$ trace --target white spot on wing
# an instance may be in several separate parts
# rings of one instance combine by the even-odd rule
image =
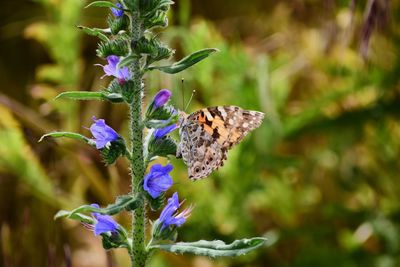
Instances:
[[[219,106],[218,108],[217,106],[217,110],[220,112],[223,119],[227,117],[227,114],[224,108]]]

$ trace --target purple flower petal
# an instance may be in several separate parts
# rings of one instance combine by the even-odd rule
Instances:
[[[173,167],[170,163],[163,167],[161,164],[156,164],[151,167],[150,171],[145,177],[143,186],[145,190],[149,193],[152,198],[156,198],[166,191],[172,186],[173,182],[172,177],[168,174],[172,171]]]
[[[94,138],[95,144],[96,142],[96,147],[97,149],[101,149],[105,147],[110,142],[117,140],[119,137],[118,133],[114,131],[111,127],[105,124],[105,120],[103,119],[99,119],[97,120],[94,116],[93,119],[94,123],[90,126],[90,130]]]
[[[182,225],[190,215],[192,208],[185,209],[185,210],[178,214],[176,214],[176,212],[180,206],[182,204],[179,201],[177,192],[175,193],[174,193],[172,197],[168,199],[168,203],[167,204],[164,208],[160,215],[159,220],[162,225],[161,230],[171,225],[175,225],[178,227]]]
[[[119,8],[111,8],[111,11],[114,16],[118,18],[123,16],[124,14],[123,7],[120,3],[116,3],[116,6]]]
[[[95,208],[100,208],[98,204],[94,203],[89,206],[91,206]],[[99,216],[99,213],[93,212],[92,214],[96,219],[98,214]]]
[[[115,55],[111,55],[107,57],[107,60],[108,64],[103,66],[103,70],[105,74],[105,76],[113,76],[119,79],[124,82],[125,81],[132,79],[130,78],[132,77],[128,67],[124,67],[120,69],[117,67],[119,62],[120,62],[120,58]]]
[[[103,69],[106,75],[111,76],[117,76],[117,66],[119,62],[119,57],[114,55],[111,55],[107,57],[107,60],[108,64],[103,67]]]
[[[118,223],[116,223],[114,219],[110,216],[109,215],[105,215],[97,214],[96,219],[97,221],[94,227],[94,233],[96,236],[107,232],[116,232],[118,227]]]
[[[128,67],[124,67],[120,69],[119,68],[117,74],[117,78],[124,80],[124,81],[132,79],[131,78],[131,74]]]
[[[174,124],[167,126],[163,128],[157,129],[154,132],[154,138],[159,139],[178,128],[178,126],[177,124]]]
[[[95,219],[94,227],[93,229],[94,233],[96,236],[104,233],[111,232],[117,232],[118,227],[119,225],[118,224],[111,216],[107,215],[103,215],[99,213],[93,212],[92,215]],[[92,207],[99,208],[99,204],[93,203],[95,204],[91,204]]]
[[[167,103],[170,98],[172,94],[168,89],[162,89],[156,94],[153,100],[154,109],[162,106],[166,103]]]

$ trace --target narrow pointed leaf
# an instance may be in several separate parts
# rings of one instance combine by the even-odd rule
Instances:
[[[118,196],[115,203],[109,205],[105,208],[102,209],[98,212],[111,215],[118,213],[122,210],[131,211],[136,209],[139,205],[141,201],[141,199],[140,198],[136,198],[130,195],[121,195],[123,196]]]
[[[171,120],[150,120],[145,123],[147,128],[155,128],[157,129],[165,127],[173,124],[176,123],[175,121]]]
[[[52,132],[44,135],[40,138],[38,142],[40,142],[44,140],[45,138],[50,137],[56,138],[65,137],[69,138],[83,141],[87,143],[91,142],[90,141],[90,139],[80,134],[71,132]]]
[[[137,208],[141,200],[133,197],[129,195],[125,195],[117,197],[116,202],[107,206],[106,208],[97,208],[93,206],[89,205],[83,205],[70,211],[60,210],[54,217],[54,219],[58,219],[64,217],[70,218],[76,220],[84,219],[86,220],[91,218],[81,213],[92,213],[94,212],[102,214],[113,215],[118,213],[124,209],[128,211],[131,211]]]
[[[137,55],[131,54],[125,57],[118,63],[117,67],[120,68],[125,67],[123,66],[128,66],[133,63],[133,61],[137,59],[138,57]]]
[[[79,213],[75,213],[71,214],[71,212],[65,210],[61,210],[57,212],[54,217],[54,220],[65,217],[82,222],[92,224],[94,221],[92,217]]]
[[[212,257],[227,257],[238,256],[246,254],[251,251],[257,249],[265,243],[266,239],[261,237],[256,237],[254,238],[237,240],[230,244],[226,244],[222,241],[218,240],[212,241],[201,240],[196,242],[181,242],[173,244],[165,244],[153,245],[149,248],[157,248],[166,251],[174,253],[189,253],[197,255],[207,256]]]
[[[87,34],[92,36],[96,36],[97,37],[103,41],[107,42],[109,39],[103,32],[103,30],[94,28],[90,28],[83,26],[76,26],[80,29]]]
[[[214,48],[206,48],[193,53],[177,62],[169,66],[151,66],[147,69],[151,70],[156,69],[169,74],[173,74],[178,73],[201,61],[219,50]]]
[[[68,91],[66,92],[60,93],[55,99],[65,98],[69,99],[78,100],[107,100],[111,102],[116,103],[123,102],[123,98],[122,95],[115,93],[100,92],[84,91]]]
[[[93,7],[103,7],[114,8],[118,8],[114,3],[107,1],[95,1],[91,3],[84,8]]]

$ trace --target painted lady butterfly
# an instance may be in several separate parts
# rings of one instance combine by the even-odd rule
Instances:
[[[180,142],[176,153],[177,158],[182,157],[184,162],[188,167],[188,172],[190,180],[196,180],[201,179],[207,176],[213,171],[222,166],[227,158],[227,151],[234,145],[238,143],[251,131],[259,127],[264,117],[264,113],[246,110],[236,106],[218,106],[205,108],[188,115],[184,112],[180,112],[180,131]]]

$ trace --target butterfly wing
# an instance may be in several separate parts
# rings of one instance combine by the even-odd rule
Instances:
[[[189,179],[196,180],[208,176],[212,171],[223,165],[223,160],[226,159],[226,155],[227,149],[222,147],[217,141],[205,132],[200,124],[194,121],[188,121],[180,130],[180,136],[181,140],[178,149],[178,154],[182,156],[183,160],[188,167]]]
[[[219,106],[205,108],[193,113],[182,121],[180,129],[181,140],[177,155],[181,154],[184,161],[188,167],[189,178],[195,180],[203,178],[207,176],[214,170],[223,165],[223,161],[227,159],[227,151],[234,145],[238,143],[252,130],[256,128],[261,124],[264,114],[260,112],[244,110],[239,107],[233,106]]]

